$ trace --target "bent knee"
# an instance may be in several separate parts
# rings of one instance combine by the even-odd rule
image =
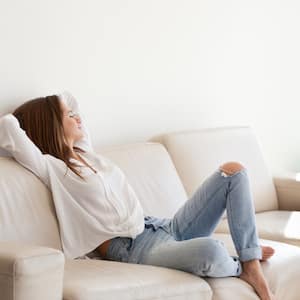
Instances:
[[[197,259],[197,263],[194,264],[195,269],[194,273],[200,276],[210,276],[216,269],[224,264],[228,259],[229,255],[227,251],[222,242],[211,238],[203,239],[201,240],[201,244],[199,248],[201,260],[200,258]]]
[[[223,256],[224,252],[226,252],[224,245],[221,241],[220,241],[216,239],[210,238],[206,240],[206,246],[208,247],[209,251],[209,256],[211,257],[212,261],[217,261]]]
[[[238,162],[234,162],[234,161],[232,162],[227,162],[222,165],[219,167],[221,171],[225,172],[228,175],[232,175],[237,172],[245,168],[243,165]]]

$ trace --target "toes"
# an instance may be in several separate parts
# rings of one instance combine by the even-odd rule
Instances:
[[[261,260],[263,261],[269,259],[275,252],[275,251],[272,247],[266,246],[262,246],[262,258]]]

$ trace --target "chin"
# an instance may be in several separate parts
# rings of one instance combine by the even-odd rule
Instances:
[[[75,136],[77,137],[74,138],[75,142],[79,141],[85,136],[81,133]]]

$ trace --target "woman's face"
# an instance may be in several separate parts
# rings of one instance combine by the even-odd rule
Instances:
[[[60,101],[60,104],[62,112],[62,118],[64,133],[68,143],[73,145],[76,141],[80,140],[83,136],[83,134],[81,128],[81,120],[78,114],[70,109],[64,102],[65,101]]]

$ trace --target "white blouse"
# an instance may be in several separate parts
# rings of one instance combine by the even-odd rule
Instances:
[[[117,166],[107,159],[93,151],[83,119],[81,124],[84,137],[74,145],[86,151],[80,155],[98,172],[96,173],[79,161],[72,159],[78,166],[78,170],[84,180],[69,169],[63,161],[47,154],[42,154],[38,147],[31,141],[20,127],[17,119],[11,113],[0,118],[0,147],[11,155],[21,164],[40,178],[51,191],[59,223],[60,233],[63,250],[66,258],[76,258],[90,252],[106,240],[119,236],[134,238],[144,230],[144,217],[143,210],[137,197],[122,171]],[[59,96],[73,111],[78,112],[78,104],[71,94],[65,92]]]

